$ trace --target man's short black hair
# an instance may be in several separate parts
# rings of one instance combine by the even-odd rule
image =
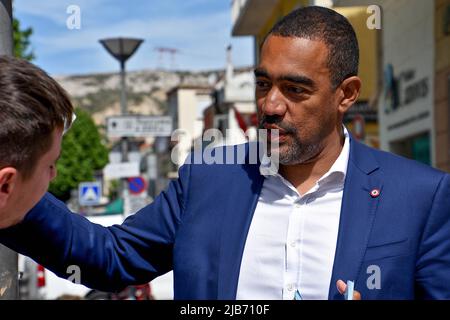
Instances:
[[[359,52],[357,37],[353,28],[347,19],[340,14],[328,8],[315,6],[310,6],[297,9],[293,11],[276,23],[267,36],[296,37],[322,41],[326,44],[329,50],[328,65],[330,72],[330,78],[333,89],[337,88],[340,83],[347,78],[358,74]]]

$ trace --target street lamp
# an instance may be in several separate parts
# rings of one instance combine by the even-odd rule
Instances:
[[[122,115],[126,115],[127,113],[126,90],[125,75],[125,62],[136,52],[143,40],[134,38],[110,38],[100,40],[100,42],[108,52],[120,62],[121,72],[121,111]]]
[[[120,62],[120,66],[121,70],[120,74],[121,76],[121,114],[126,116],[127,112],[126,79],[125,62],[135,53],[140,45],[143,41],[142,39],[130,38],[111,38],[99,40],[100,42],[108,52]],[[128,162],[128,142],[127,137],[121,137],[121,144],[122,162]],[[123,180],[122,187],[122,191],[124,199],[125,200],[127,189],[127,184],[125,180]],[[123,213],[127,214],[126,212]]]

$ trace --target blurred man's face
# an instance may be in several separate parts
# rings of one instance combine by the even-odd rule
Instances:
[[[255,71],[256,81],[256,98],[261,128],[270,129],[279,129],[279,160],[282,165],[289,165],[307,163],[325,149],[324,141],[340,123],[337,100],[335,92],[332,88],[328,66],[328,48],[324,42],[292,37],[268,36],[262,48],[260,62]]]
[[[13,224],[20,222],[25,215],[44,195],[48,188],[50,181],[56,177],[56,162],[59,157],[61,151],[62,133],[63,129],[55,129],[52,135],[52,144],[49,150],[40,157],[32,175],[25,180],[18,171],[17,176],[12,183],[11,194],[2,208],[0,214],[0,227]]]

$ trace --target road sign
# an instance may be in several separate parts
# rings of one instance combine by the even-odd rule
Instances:
[[[125,196],[124,206],[124,210],[125,216],[128,216],[135,213],[150,203],[150,199],[145,193],[137,194],[132,194],[130,193]]]
[[[103,172],[104,178],[109,179],[115,179],[124,178],[135,177],[139,175],[139,163],[137,162],[125,162],[121,163],[109,163],[103,170]]]
[[[146,181],[141,177],[131,177],[133,178],[128,178],[129,190],[131,194],[139,194],[145,191],[147,186]]]
[[[100,182],[83,182],[79,184],[79,203],[81,206],[85,206],[96,205],[100,203],[101,195],[102,194],[101,190],[101,186]]]
[[[125,116],[113,116],[107,118],[107,134],[109,138],[130,137],[140,137],[171,136],[172,132],[172,118],[169,116],[153,116],[131,115]]]

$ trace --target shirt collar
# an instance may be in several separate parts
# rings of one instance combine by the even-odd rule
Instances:
[[[344,182],[347,171],[348,162],[349,158],[350,147],[349,136],[348,132],[345,126],[343,124],[344,145],[338,157],[335,161],[330,169],[318,180],[318,184],[320,185],[328,181],[332,180],[332,175],[333,176],[340,177],[342,182]]]

